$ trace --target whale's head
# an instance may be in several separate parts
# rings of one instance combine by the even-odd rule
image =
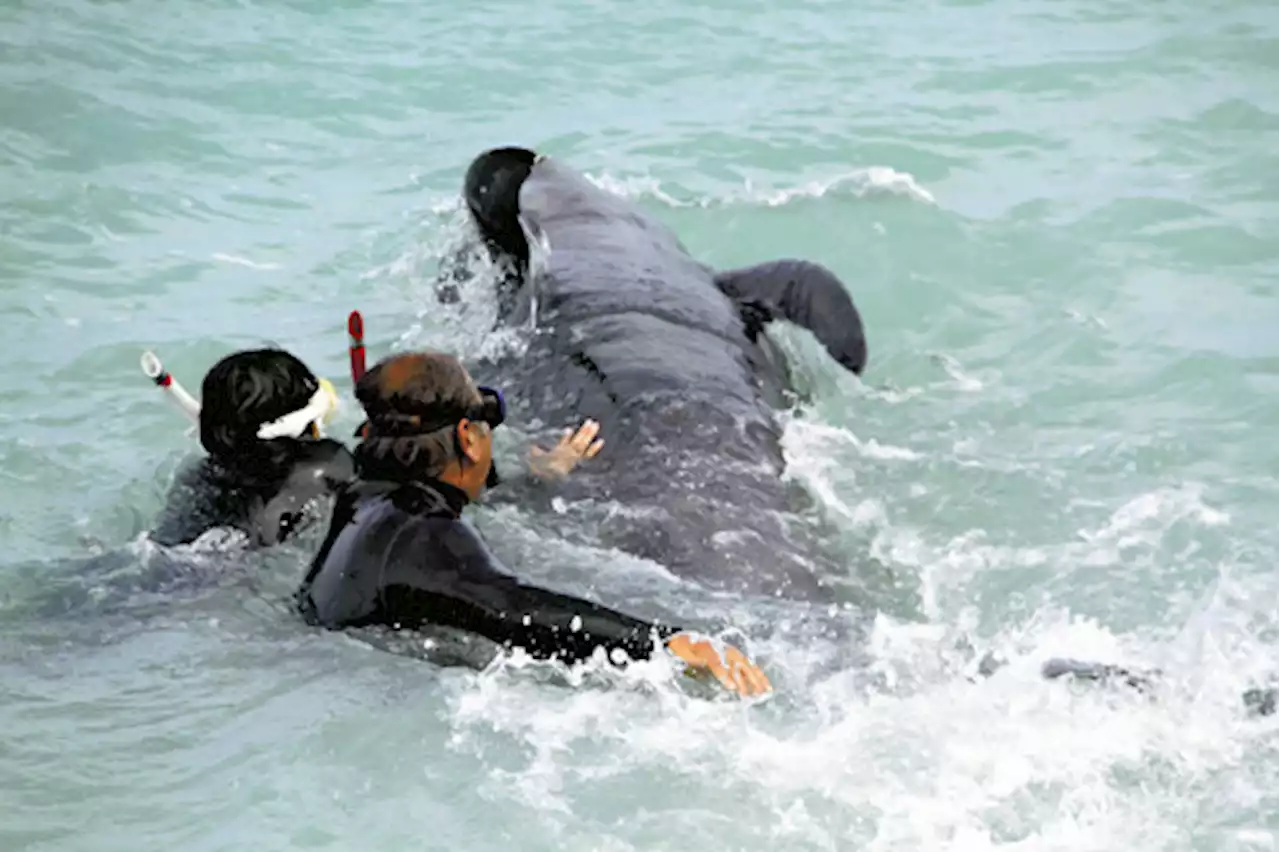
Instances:
[[[463,195],[472,220],[492,252],[509,256],[522,267],[527,262],[529,251],[528,243],[520,223],[520,190],[538,158],[536,152],[515,146],[488,150],[476,157],[467,170],[464,181]]]

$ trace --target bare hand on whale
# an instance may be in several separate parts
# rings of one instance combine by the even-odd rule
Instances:
[[[724,687],[744,696],[753,696],[772,691],[771,685],[764,673],[741,652],[732,646],[725,646],[723,658],[710,641],[696,638],[690,633],[681,633],[669,638],[666,648],[694,669],[706,670],[713,674]]]
[[[538,478],[548,481],[565,478],[581,460],[591,458],[598,454],[604,443],[604,439],[595,439],[600,429],[600,424],[589,418],[576,431],[572,428],[567,428],[557,445],[549,451],[537,446],[532,447],[529,452],[528,461],[531,473]]]

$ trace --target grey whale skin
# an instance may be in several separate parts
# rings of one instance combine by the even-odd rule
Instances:
[[[838,364],[860,375],[868,358],[862,318],[841,281],[822,265],[800,260],[783,260],[719,272],[695,260],[669,228],[625,200],[599,188],[566,164],[521,148],[497,148],[477,156],[466,173],[463,192],[472,219],[491,256],[511,270],[498,283],[499,325],[535,328],[524,354],[472,366],[473,372],[508,389],[509,405],[525,419],[556,429],[591,417],[601,424],[605,450],[562,484],[563,496],[615,504],[612,512],[601,511],[596,542],[659,562],[675,574],[711,589],[813,601],[846,598],[834,588],[849,572],[819,545],[798,512],[804,497],[784,480],[778,409],[787,405],[790,382],[786,362],[763,331],[772,320],[785,320],[810,330]]]

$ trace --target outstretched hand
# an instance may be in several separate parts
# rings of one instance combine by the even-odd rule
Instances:
[[[591,458],[598,454],[605,440],[596,438],[600,428],[596,421],[588,419],[576,431],[572,428],[566,429],[558,444],[550,451],[535,446],[530,449],[528,460],[531,472],[536,476],[545,480],[559,479],[567,476],[580,461]]]
[[[694,669],[710,671],[724,687],[743,696],[758,695],[773,691],[771,685],[764,673],[739,650],[731,646],[726,646],[723,658],[708,639],[696,639],[689,633],[680,633],[668,639],[666,648]]]

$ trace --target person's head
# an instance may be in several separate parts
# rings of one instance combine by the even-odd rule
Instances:
[[[356,386],[356,396],[366,412],[367,421],[359,433],[364,437],[355,454],[364,476],[396,479],[438,479],[463,489],[471,499],[476,499],[485,485],[493,482],[492,430],[505,419],[504,403],[499,392],[476,386],[458,358],[439,352],[406,353],[385,359],[367,371]]]
[[[284,350],[265,348],[237,352],[223,358],[208,371],[202,383],[199,428],[201,445],[213,456],[231,465],[244,467],[268,463],[279,454],[284,442],[319,437],[319,424],[331,416],[336,407],[337,397],[331,384],[314,376],[301,360]]]

